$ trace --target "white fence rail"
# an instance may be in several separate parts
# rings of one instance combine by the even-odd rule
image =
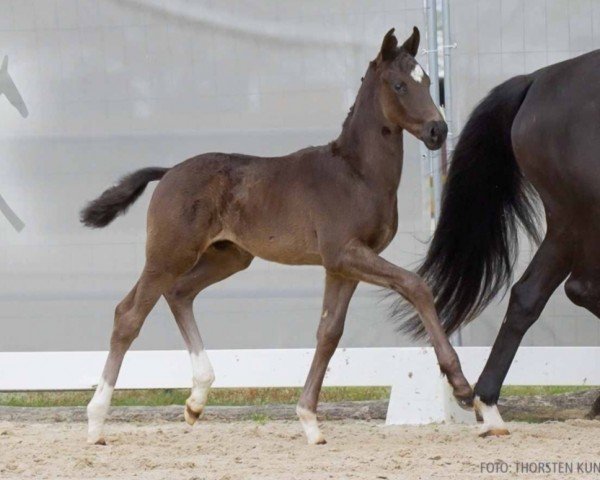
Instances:
[[[421,424],[443,421],[464,421],[473,417],[460,412],[452,400],[445,381],[440,374],[432,348],[353,348],[338,350],[331,361],[324,384],[330,386],[392,386],[392,391],[387,416],[387,424]],[[0,391],[89,389],[97,382],[108,352],[2,352],[0,356]],[[263,350],[217,350],[208,352],[216,373],[215,387],[295,387],[303,385],[314,351],[310,349],[267,349]],[[512,385],[600,385],[600,347],[524,347],[519,350],[505,383]],[[127,355],[117,384],[117,388],[187,388],[191,386],[191,373],[187,351],[131,351]],[[489,347],[458,347],[458,351],[466,377],[472,384],[476,381],[489,354]]]

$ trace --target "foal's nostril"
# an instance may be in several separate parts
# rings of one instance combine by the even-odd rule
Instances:
[[[429,148],[438,148],[442,145],[446,138],[447,132],[447,124],[443,121],[431,121],[426,124],[424,129],[423,140],[425,141]]]
[[[438,135],[439,135],[444,139],[446,138],[448,131],[448,127],[445,121],[440,121],[439,124]]]

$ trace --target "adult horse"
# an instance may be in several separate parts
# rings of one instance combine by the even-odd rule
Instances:
[[[569,276],[564,289],[572,302],[600,316],[600,257],[597,250],[600,243],[600,103],[600,53],[596,51],[539,70],[531,74],[515,77],[496,87],[473,111],[457,142],[444,191],[440,218],[426,257],[418,272],[432,288],[438,312],[447,334],[477,316],[509,282],[517,254],[518,224],[540,245],[528,268],[511,290],[508,309],[486,365],[475,387],[475,407],[484,419],[482,435],[509,434],[496,407],[501,387],[521,340],[528,329],[538,318],[553,291]],[[541,238],[536,205],[536,192],[543,204],[547,226],[546,234]],[[422,330],[413,317],[406,326],[418,335]],[[593,408],[600,410],[600,399]]]
[[[123,357],[158,299],[164,295],[174,315],[190,353],[193,373],[193,389],[184,409],[187,422],[193,424],[202,413],[214,375],[194,319],[192,302],[202,289],[248,267],[254,257],[291,265],[322,265],[326,271],[324,299],[314,358],[296,411],[310,443],[326,443],[316,421],[316,405],[327,366],[342,334],[347,308],[359,280],[394,290],[414,305],[434,347],[441,369],[453,387],[456,398],[469,405],[473,393],[462,373],[459,361],[438,320],[429,288],[417,275],[388,262],[378,255],[392,240],[397,230],[397,194],[402,168],[403,130],[407,130],[433,150],[442,147],[448,129],[429,93],[429,79],[415,59],[420,39],[417,28],[400,48],[392,30],[385,35],[378,57],[370,63],[356,99],[337,140],[325,146],[310,147],[280,158],[262,158],[236,154],[211,153],[197,156],[171,168],[147,168],[130,174],[89,204],[81,214],[84,225],[103,228],[140,196],[148,182],[160,179],[148,209],[146,263],[138,283],[117,307],[109,354],[99,385],[88,407],[88,442],[104,443],[102,429]]]

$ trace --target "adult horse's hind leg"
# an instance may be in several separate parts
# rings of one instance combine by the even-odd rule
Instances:
[[[496,435],[504,435],[509,433],[497,409],[497,403],[502,385],[522,339],[529,328],[537,320],[551,295],[569,273],[571,266],[571,243],[566,231],[555,233],[550,230],[525,272],[516,284],[512,288],[507,312],[487,362],[474,389],[476,410],[483,418],[481,436]]]
[[[565,291],[570,300],[577,305],[585,308],[600,319],[600,258],[597,247],[600,241],[600,226],[596,225],[593,221],[590,221],[586,230],[582,232],[580,241],[582,248],[577,249],[572,273],[565,284]],[[586,417],[592,419],[600,414],[600,395],[594,403]]]
[[[221,242],[208,248],[193,268],[177,280],[171,290],[165,296],[183,337],[190,356],[192,369],[192,389],[190,397],[186,401],[184,415],[187,423],[193,425],[202,414],[207,398],[209,389],[215,378],[212,366],[204,349],[203,342],[193,312],[193,302],[198,293],[207,287],[232,275],[248,267],[253,259],[252,255],[229,242]]]
[[[322,444],[326,442],[317,424],[316,413],[318,399],[325,373],[329,362],[336,349],[343,332],[345,319],[349,303],[357,285],[355,281],[327,273],[325,287],[322,314],[317,333],[317,346],[306,382],[297,406],[297,413],[306,435],[309,444]]]

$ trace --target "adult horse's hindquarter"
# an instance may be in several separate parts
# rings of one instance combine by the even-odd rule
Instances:
[[[418,271],[432,287],[440,317],[447,333],[475,318],[510,281],[518,250],[518,230],[519,224],[540,246],[524,274],[512,287],[508,309],[488,361],[475,387],[475,405],[484,420],[482,435],[502,435],[508,432],[497,409],[500,390],[523,336],[538,318],[554,290],[568,277],[565,287],[568,297],[575,303],[600,316],[600,170],[600,66],[600,52],[596,51],[542,69],[531,74],[515,77],[496,87],[473,111],[457,143],[444,192],[440,218],[425,260]],[[537,195],[542,201],[548,230],[542,238],[538,213],[535,204]],[[414,331],[421,332],[420,323],[412,319]]]

